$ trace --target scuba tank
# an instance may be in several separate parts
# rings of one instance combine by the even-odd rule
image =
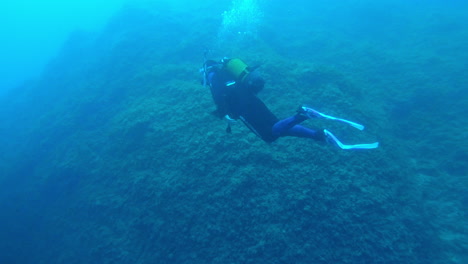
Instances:
[[[223,59],[224,69],[234,77],[234,79],[238,82],[242,83],[245,79],[246,76],[250,73],[250,69],[242,60],[235,58],[233,59]]]
[[[222,61],[224,70],[229,73],[234,80],[232,84],[237,83],[241,85],[241,87],[254,94],[256,94],[262,90],[265,82],[255,70],[260,66],[251,67],[249,66],[241,60],[236,58],[230,59],[224,58]]]
[[[208,77],[210,72],[216,69],[220,69],[227,73],[232,79],[228,80],[225,85],[235,87],[240,87],[246,91],[256,94],[263,89],[264,81],[255,70],[259,67],[252,67],[248,66],[245,62],[240,59],[236,58],[232,58],[232,59],[225,57],[220,61],[208,60],[207,55],[208,51],[204,51],[204,61],[203,66],[200,70],[203,76],[203,83],[204,88],[208,83]]]

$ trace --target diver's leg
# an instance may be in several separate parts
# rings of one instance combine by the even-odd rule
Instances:
[[[272,127],[272,132],[275,137],[283,137],[288,136],[299,137],[310,138],[321,141],[325,139],[325,135],[323,131],[319,130],[314,130],[300,125],[298,124],[309,118],[305,116],[299,114],[279,121]]]
[[[288,118],[279,121],[274,124],[272,128],[272,134],[276,137],[280,137],[290,129],[296,125],[308,119],[306,116],[302,115],[295,115]]]
[[[305,127],[301,125],[296,125],[291,128],[281,135],[281,137],[288,136],[298,137],[309,138],[319,141],[324,141],[327,139],[323,130],[316,130]]]

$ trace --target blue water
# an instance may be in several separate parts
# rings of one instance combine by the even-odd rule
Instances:
[[[468,161],[467,115],[468,7],[466,1],[263,1],[247,0],[194,2],[176,1],[90,2],[70,3],[26,1],[2,4],[0,17],[9,21],[0,31],[9,40],[0,44],[0,121],[0,263],[454,263],[468,263],[467,183]],[[215,109],[209,90],[202,86],[199,72],[205,52],[210,60],[237,56],[250,65],[257,65],[267,84],[258,97],[280,118],[291,116],[299,105],[305,103],[328,114],[345,118],[366,125],[364,132],[330,120],[307,120],[304,126],[330,130],[346,143],[380,141],[378,150],[346,151],[308,139],[282,138],[271,144],[264,143],[239,122],[232,126],[232,134],[225,133],[226,124],[209,114]]]
[[[80,30],[93,31],[100,30],[103,26],[123,5],[124,0],[109,1],[105,0],[89,1],[68,1],[46,0],[42,1],[24,0],[17,1],[5,1],[0,4],[0,20],[2,24],[0,31],[3,40],[0,44],[0,84],[0,95],[25,81],[32,78],[38,78],[47,63],[54,57],[58,55],[61,47],[71,32]]]

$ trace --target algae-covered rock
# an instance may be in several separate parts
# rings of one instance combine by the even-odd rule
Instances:
[[[222,41],[217,33],[222,20],[221,11],[233,7],[221,1],[217,7],[189,12],[189,7],[173,11],[174,3],[163,6],[147,3],[146,9],[127,7],[114,17],[103,31],[93,35],[81,32],[74,33],[38,81],[27,82],[0,99],[0,206],[3,220],[0,234],[0,263],[463,263],[466,258],[466,155],[468,148],[466,134],[466,93],[462,88],[467,75],[459,75],[467,54],[445,51],[434,57],[442,47],[426,45],[407,46],[403,44],[424,41],[427,18],[401,3],[394,4],[409,14],[370,5],[346,3],[314,4],[313,9],[273,1],[264,11],[255,36],[244,36],[236,42]],[[282,138],[271,144],[264,143],[239,122],[232,126],[232,133],[225,133],[226,124],[210,113],[215,109],[208,88],[201,85],[199,71],[205,49],[211,49],[209,56],[241,57],[250,65],[261,65],[259,70],[268,83],[259,96],[280,119],[293,115],[298,106],[305,103],[331,115],[351,119],[366,125],[366,130],[361,132],[332,121],[308,120],[303,125],[319,129],[330,129],[346,142],[380,141],[381,148],[371,151],[348,152],[307,139]],[[454,27],[446,33],[455,42],[449,46],[463,50],[456,37],[466,35],[467,29],[453,18]],[[361,20],[352,16],[353,12],[367,14],[375,11],[374,15]],[[451,28],[440,13],[441,28]],[[402,44],[394,37],[401,31]],[[412,18],[420,14],[422,21]]]

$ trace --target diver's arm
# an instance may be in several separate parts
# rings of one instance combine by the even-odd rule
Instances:
[[[215,74],[211,80],[210,85],[210,89],[212,96],[214,102],[216,106],[216,110],[213,112],[217,117],[222,118],[227,114],[228,114],[227,94],[227,90],[224,82]]]
[[[223,118],[227,113],[228,115],[228,109],[226,101],[226,95],[221,94],[217,94],[212,91],[213,100],[216,106],[216,110],[212,113],[219,118]]]

